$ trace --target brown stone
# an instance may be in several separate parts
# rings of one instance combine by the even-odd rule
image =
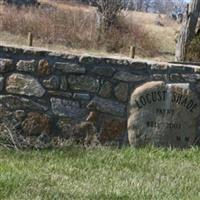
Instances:
[[[102,116],[102,123],[100,131],[100,140],[102,143],[115,140],[117,137],[121,136],[125,132],[127,127],[126,122],[126,120],[122,118],[118,118],[109,116]]]
[[[22,128],[25,135],[34,136],[38,136],[43,133],[46,134],[50,134],[51,132],[51,122],[50,118],[46,115],[38,112],[30,112],[22,123]]]
[[[167,84],[161,81],[155,82],[149,82],[135,89],[131,96],[131,98],[128,109],[128,129],[129,141],[131,145],[136,146],[152,145],[159,146],[186,147],[193,145],[198,132],[198,118],[200,114],[200,106],[198,97],[196,93],[191,88],[189,83],[185,83]]]
[[[98,114],[97,113],[96,111],[91,111],[88,116],[87,115],[86,121],[94,123],[96,123]]]
[[[51,68],[48,62],[49,61],[42,59],[44,60],[40,60],[38,66],[38,75],[42,76],[46,76],[50,74],[51,72]]]

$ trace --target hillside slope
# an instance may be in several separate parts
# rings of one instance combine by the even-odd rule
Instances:
[[[1,29],[0,36],[0,43],[3,44],[27,45],[27,35],[29,30],[33,30],[35,36],[34,39],[34,46],[43,47],[51,49],[79,53],[84,53],[86,52],[94,54],[108,54],[104,48],[100,48],[99,44],[95,44],[96,31],[95,30],[95,8],[93,7],[79,5],[71,3],[65,3],[61,1],[41,0],[41,7],[45,10],[36,11],[36,9],[31,9],[27,11],[21,11],[19,12],[11,8],[0,6]],[[166,16],[162,15],[160,20],[163,26],[159,26],[155,24],[155,21],[158,16],[157,14],[137,12],[128,11],[130,12],[123,13],[124,18],[127,23],[132,26],[132,29],[128,30],[130,33],[124,36],[129,40],[125,46],[116,54],[112,52],[111,54],[127,56],[128,54],[128,45],[135,45],[138,47],[136,51],[136,57],[148,58],[161,61],[170,60],[174,60],[175,42],[176,32],[179,30],[180,26],[175,22],[171,20]],[[70,40],[71,37],[71,43],[62,41],[56,41],[53,37],[53,35],[51,41],[43,39],[47,36],[52,33],[53,29],[50,30],[52,23],[49,19],[54,20],[53,23],[60,28],[65,22],[67,17],[68,21],[66,27],[62,31],[67,29],[69,33],[64,37]],[[131,30],[133,30],[133,34],[138,35],[139,40],[135,39],[130,39],[131,35]],[[57,13],[67,13],[67,16],[58,16],[56,13],[53,19],[54,12]],[[50,15],[45,17],[42,23],[41,16],[44,17],[46,11]],[[156,46],[155,53],[150,54],[145,52],[153,51]],[[142,42],[146,44],[141,47],[137,44]],[[63,33],[57,36],[62,38]],[[114,39],[120,41],[121,37]],[[76,39],[72,38],[76,33]],[[13,26],[16,26],[16,31],[14,30]],[[33,29],[37,28],[38,33]],[[75,34],[70,30],[74,29]],[[30,22],[33,24],[34,28],[31,26]],[[142,29],[138,33],[137,29]],[[46,32],[39,34],[45,30]],[[38,23],[41,19],[41,24]],[[28,18],[30,20],[25,22]],[[26,30],[20,30],[24,28]],[[126,41],[126,38],[122,39]],[[17,17],[19,21],[17,22]],[[25,25],[25,23],[29,24]],[[146,41],[148,37],[148,41]]]

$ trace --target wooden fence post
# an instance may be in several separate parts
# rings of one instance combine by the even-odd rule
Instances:
[[[33,35],[30,31],[28,34],[28,46],[33,46]]]
[[[130,55],[129,53],[130,58],[134,58],[135,56],[136,47],[135,46],[131,46],[130,49]]]

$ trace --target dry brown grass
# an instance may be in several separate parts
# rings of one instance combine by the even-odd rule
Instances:
[[[35,38],[41,40],[45,43],[52,44],[62,43],[62,44],[70,47],[79,48],[83,46],[86,48],[90,48],[94,46],[93,42],[96,34],[94,24],[95,23],[94,19],[95,19],[94,15],[86,13],[80,10],[75,11],[70,9],[66,12],[62,12],[59,10],[54,9],[51,11],[48,9],[28,8],[24,8],[19,10],[14,7],[4,7],[3,15],[2,13],[1,18],[1,22],[0,26],[1,30],[13,34],[25,36],[30,32],[32,32]]]
[[[176,44],[175,41],[176,35],[179,30],[181,26],[174,21],[170,19],[165,15],[161,15],[161,22],[162,22],[164,26],[159,26],[155,25],[155,19],[156,19],[158,15],[156,14],[151,13],[135,12],[129,12],[127,15],[127,19],[132,21],[132,23],[137,22],[141,23],[152,38],[156,38],[157,42],[158,44],[159,42],[159,54],[153,58],[160,61],[165,60],[174,60],[174,56]]]
[[[42,46],[49,46],[74,49],[82,49],[104,51],[104,50],[128,55],[129,46],[134,45],[137,47],[137,55],[144,57],[153,57],[157,59],[163,60],[163,56],[158,52],[166,52],[172,54],[175,46],[174,39],[174,34],[177,29],[177,25],[168,20],[163,16],[165,27],[159,27],[154,24],[156,15],[152,14],[133,12],[123,13],[119,23],[111,29],[98,41],[98,34],[96,22],[95,8],[87,6],[82,6],[74,4],[65,3],[61,1],[41,0],[42,5],[41,8],[23,8],[19,10],[14,7],[4,7],[2,12],[0,12],[0,28],[1,32],[0,37],[7,41],[11,40],[11,44],[13,39],[5,38],[5,33],[9,33],[9,36],[14,35],[17,42],[22,38],[26,38],[28,32],[32,32],[34,34],[35,44]]]

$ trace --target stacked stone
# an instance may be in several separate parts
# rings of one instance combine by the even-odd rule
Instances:
[[[123,140],[127,134],[127,107],[130,95],[133,90],[142,84],[149,81],[161,80],[165,82],[190,82],[199,92],[199,82],[200,80],[199,67],[156,63],[142,62],[138,62],[131,60],[125,60],[106,58],[60,54],[36,49],[24,49],[0,46],[0,97],[1,117],[7,117],[9,113],[10,119],[18,122],[23,134],[33,135],[48,134],[58,134],[70,139],[72,135],[73,129],[75,125],[86,120],[91,111],[96,113],[95,124],[101,143],[109,141]]]

